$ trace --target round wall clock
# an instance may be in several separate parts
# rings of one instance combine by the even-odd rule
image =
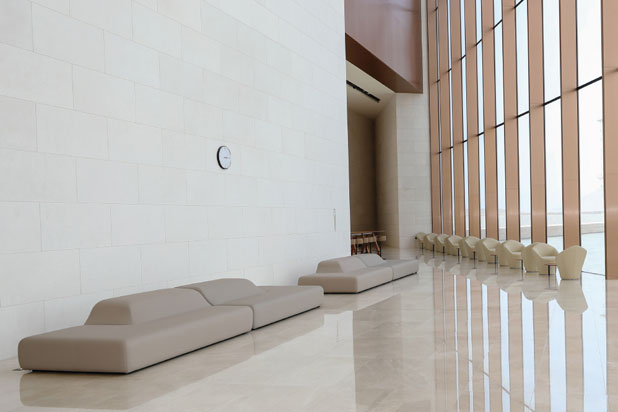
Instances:
[[[228,169],[231,165],[231,153],[230,149],[226,146],[220,146],[217,152],[217,158],[219,166],[223,169]]]

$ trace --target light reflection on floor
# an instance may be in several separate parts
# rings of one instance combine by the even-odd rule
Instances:
[[[596,275],[584,275],[582,281],[561,281],[554,276],[525,274],[521,271],[439,255],[393,249],[384,252],[392,258],[420,255],[420,273],[356,295],[329,295],[321,308],[126,376],[12,372],[16,360],[0,362],[0,411],[81,410],[178,411],[402,411],[604,411],[616,409],[614,400],[618,387],[618,284]]]
[[[604,275],[605,273],[605,238],[604,233],[590,233],[582,234],[581,244],[587,251],[587,255],[583,270],[591,274]],[[563,236],[553,236],[547,238],[547,243],[553,246],[559,251],[563,251]],[[530,239],[522,239],[522,243],[526,244],[530,244]]]
[[[463,386],[470,393],[463,398],[484,397],[484,405],[474,402],[461,405],[462,394],[455,388],[450,410],[549,410],[556,411],[577,410],[608,411],[607,377],[607,349],[618,343],[607,339],[606,287],[618,290],[613,280],[606,283],[604,277],[584,273],[582,281],[562,281],[554,276],[528,274],[506,268],[495,268],[493,264],[481,263],[474,264],[465,258],[459,265],[451,258],[427,253],[424,258],[434,269],[436,312],[441,312],[445,318],[454,316],[458,326],[448,328],[455,322],[444,322],[443,327],[436,328],[437,341],[451,342],[456,351],[459,341],[477,341],[483,348],[478,357],[468,356],[467,360],[483,375],[484,385],[475,384],[472,372]],[[445,371],[445,381],[448,387],[448,375],[456,372],[456,367],[445,362],[438,362],[437,368]],[[457,313],[478,311],[476,318],[483,320],[483,327],[474,329],[474,314],[463,318]],[[468,296],[465,301],[450,298],[461,294]]]

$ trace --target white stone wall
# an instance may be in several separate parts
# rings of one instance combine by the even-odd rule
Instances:
[[[431,232],[431,177],[430,158],[428,80],[426,12],[426,2],[421,2],[422,15],[423,73],[423,94],[399,94],[395,95],[397,107],[398,163],[399,241],[400,248],[408,248],[414,245],[413,237],[420,232]]]
[[[398,205],[399,247],[408,248],[413,246],[413,237],[420,232],[431,232],[431,205],[430,152],[428,110],[427,94],[420,95],[410,94],[399,94],[395,96],[397,108],[398,186]]]
[[[22,336],[79,324],[95,302],[103,298],[226,276],[246,277],[260,284],[294,284],[298,276],[313,270],[320,259],[349,253],[349,216],[343,0],[1,0],[0,5],[0,332],[0,359],[15,356],[17,342]],[[222,172],[216,163],[216,149],[226,143],[233,153],[232,169]]]
[[[398,153],[397,112],[396,96],[395,95],[379,114],[375,122],[376,183],[377,203],[377,219],[379,230],[385,230],[387,235],[386,245],[399,248],[399,209],[398,192],[399,188]]]
[[[427,50],[423,46],[424,93],[420,94],[397,93],[379,115],[376,121],[376,156],[378,212],[378,226],[387,230],[387,244],[395,247],[408,248],[414,246],[413,237],[419,232],[431,232],[431,196],[428,97]],[[426,45],[426,2],[422,2],[423,44]]]
[[[373,230],[377,227],[376,198],[375,141],[375,121],[351,110],[347,111],[348,120],[349,173],[350,209],[351,231]]]

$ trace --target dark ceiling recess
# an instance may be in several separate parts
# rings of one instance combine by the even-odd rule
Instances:
[[[348,80],[346,80],[347,85],[356,90],[360,92],[369,98],[370,98],[378,103],[380,102],[380,99],[374,95],[364,89],[360,87]]]
[[[345,0],[346,57],[348,61],[367,73],[395,92],[410,93],[423,93],[421,0]]]

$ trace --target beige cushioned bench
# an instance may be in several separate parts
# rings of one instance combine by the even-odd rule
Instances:
[[[24,369],[33,370],[89,372],[128,373],[230,338],[277,321],[320,306],[323,300],[323,291],[320,287],[274,286],[257,287],[247,279],[221,279],[212,281],[103,300],[95,305],[84,325],[42,334],[22,339],[18,347],[19,365]]]
[[[165,289],[103,300],[95,305],[85,325],[42,334],[22,339],[18,347],[19,362],[22,369],[59,371],[128,373],[238,335],[250,331],[252,323],[252,312],[250,308],[239,306],[211,306],[198,292],[188,289]]]
[[[180,287],[196,290],[212,305],[241,306],[249,306],[253,312],[253,329],[258,328],[312,309],[321,305],[323,301],[323,291],[321,287],[313,286],[265,286],[259,287],[246,279],[234,278],[236,279],[221,279],[188,285]]]
[[[315,274],[299,277],[298,285],[317,285],[322,287],[326,293],[357,293],[389,282],[414,273],[418,272],[418,263],[415,259],[405,260],[385,260],[374,254],[357,255],[326,260],[319,263]]]

